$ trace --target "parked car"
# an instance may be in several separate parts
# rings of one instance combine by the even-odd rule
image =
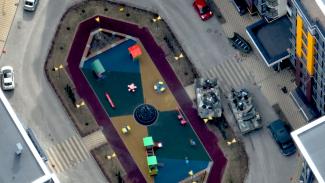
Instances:
[[[291,129],[289,125],[283,121],[281,120],[277,120],[268,125],[268,129],[269,129],[271,133],[273,138],[278,145],[280,149],[282,154],[286,156],[289,156],[295,153],[296,151],[296,147],[291,137],[290,133]]]
[[[24,0],[24,10],[29,11],[35,11],[38,3],[38,0]]]
[[[13,68],[10,66],[3,66],[0,71],[1,73],[2,89],[5,90],[13,90],[15,87],[14,79],[14,75]]]
[[[248,53],[247,54],[251,52],[252,50],[252,49],[248,42],[237,33],[235,32],[233,37],[229,38],[228,38],[234,48],[239,50],[244,53]]]
[[[203,21],[207,20],[213,16],[213,12],[210,9],[206,1],[204,0],[196,0],[193,2],[193,6],[194,8],[197,12],[200,17]]]
[[[246,0],[231,0],[232,3],[235,7],[237,11],[241,16],[247,13],[247,5],[245,1]]]

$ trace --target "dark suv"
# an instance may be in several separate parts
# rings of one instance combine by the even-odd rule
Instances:
[[[290,135],[290,133],[291,129],[289,125],[281,120],[277,120],[268,125],[268,129],[269,129],[272,135],[272,136],[280,148],[282,154],[286,156],[289,156],[295,153],[296,151],[296,147]]]
[[[237,11],[241,16],[247,13],[247,5],[245,1],[246,0],[231,0],[232,3],[235,7]]]

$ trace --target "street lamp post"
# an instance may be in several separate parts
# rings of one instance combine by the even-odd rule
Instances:
[[[82,101],[81,102],[76,104],[75,106],[78,108],[79,108],[85,105],[85,103],[86,102]]]
[[[234,137],[231,141],[227,141],[227,145],[230,146],[233,144],[237,143],[237,141]]]
[[[58,71],[59,73],[59,79],[60,77],[60,70],[63,69],[64,69],[64,68],[63,64],[59,64],[61,65],[55,66],[53,67],[52,71]]]
[[[181,52],[179,55],[174,57],[176,61],[177,60],[178,60],[184,57],[184,56]]]
[[[161,16],[160,17],[159,15],[151,20],[154,22],[156,22],[162,19]]]
[[[111,154],[106,156],[107,159],[110,160],[111,160],[111,159],[116,157],[116,153],[114,152]]]

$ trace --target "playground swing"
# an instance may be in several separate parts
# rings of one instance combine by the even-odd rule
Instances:
[[[121,130],[123,134],[127,134],[131,131],[131,127],[129,125],[125,125]]]
[[[158,94],[159,92],[159,94],[164,92],[167,88],[166,84],[162,81],[158,81],[158,82],[154,84],[154,89]]]
[[[183,126],[187,124],[187,120],[185,119],[183,114],[180,109],[181,108],[177,108],[178,113],[177,117],[180,122],[181,125]]]

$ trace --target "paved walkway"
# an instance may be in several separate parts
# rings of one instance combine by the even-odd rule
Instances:
[[[90,151],[93,149],[94,149],[108,142],[107,141],[107,140],[104,135],[102,131],[100,130],[97,131],[92,133],[82,138],[82,140],[86,148]]]
[[[48,161],[49,168],[53,171],[51,172],[59,173],[74,166],[75,166],[80,163],[89,158],[90,156],[86,148],[81,139],[78,135],[69,138],[64,141],[53,146],[45,150],[49,160]]]
[[[3,53],[5,53],[5,48],[4,50],[5,43],[13,21],[17,8],[19,1],[20,0],[0,0],[0,55]]]

